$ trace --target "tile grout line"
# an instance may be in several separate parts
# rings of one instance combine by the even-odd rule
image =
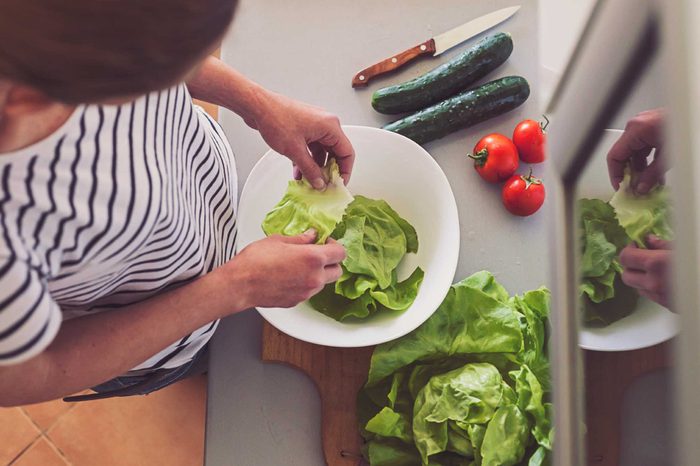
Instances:
[[[47,433],[43,433],[42,435],[46,440],[55,450],[59,455],[65,462],[68,466],[73,466],[73,464],[68,458],[65,454],[53,441],[47,434],[48,434],[48,430],[47,429]]]
[[[11,466],[17,462],[24,454],[26,452],[35,444],[36,444],[38,440],[42,438],[42,434],[39,434],[27,445],[11,460],[9,462],[6,466]]]
[[[48,434],[49,430],[56,425],[61,418],[75,408],[77,404],[71,404],[68,409],[60,414],[43,430],[32,417],[26,411],[23,406],[19,408],[22,412],[32,423],[39,431],[40,433],[27,447],[7,465],[10,466],[20,458],[24,452],[41,438],[44,438],[55,450],[58,454],[69,466],[73,466],[73,464],[67,457],[63,451],[56,445]]]
[[[24,408],[23,406],[20,408],[23,413],[35,426],[39,431],[43,434],[47,432],[66,414],[70,412],[71,410],[75,408],[75,405],[71,405],[68,409],[57,416],[45,429],[40,426]]]

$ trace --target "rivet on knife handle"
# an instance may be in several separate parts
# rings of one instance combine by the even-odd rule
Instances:
[[[393,71],[415,59],[423,55],[433,55],[435,51],[435,44],[432,38],[427,41],[407,50],[371,66],[361,71],[355,75],[352,81],[352,87],[356,88],[366,86],[370,80],[379,75]]]

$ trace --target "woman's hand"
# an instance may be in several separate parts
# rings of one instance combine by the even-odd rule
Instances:
[[[671,293],[668,276],[671,270],[671,260],[672,250],[671,243],[651,235],[647,240],[648,249],[642,249],[633,244],[623,249],[620,255],[620,262],[623,267],[622,279],[624,283],[638,290],[639,294],[668,308],[670,307],[670,301]]]
[[[295,166],[295,178],[299,179],[303,175],[317,189],[322,189],[326,186],[320,167],[324,162],[327,155],[335,158],[339,166],[340,172],[346,184],[349,180],[354,162],[354,148],[341,128],[338,117],[321,109],[266,90],[259,93],[258,111],[244,119],[248,125],[258,130],[263,138],[271,148],[291,159]]]
[[[291,159],[295,166],[295,176],[298,180],[302,174],[318,189],[323,189],[325,184],[320,167],[328,155],[336,158],[345,184],[349,181],[355,156],[353,147],[341,128],[337,117],[321,109],[289,98],[267,90],[247,78],[214,57],[208,57],[197,70],[188,77],[187,84],[192,96],[211,103],[224,106],[242,117],[249,126],[258,130],[265,141],[271,148]]]
[[[663,152],[663,135],[664,113],[662,109],[654,109],[639,114],[627,122],[624,132],[610,150],[607,156],[607,163],[611,183],[616,191],[619,187],[620,183],[623,179],[625,169],[629,164],[632,170],[639,174],[632,177],[632,188],[636,193],[645,194],[657,184],[663,183],[665,171]],[[648,164],[647,159],[653,148],[656,150],[652,161]]]
[[[243,293],[242,300],[244,307],[291,307],[309,298],[317,293],[328,283],[336,281],[342,274],[340,263],[345,257],[345,249],[333,240],[323,246],[314,244],[316,233],[311,230],[303,234],[292,237],[274,235],[251,244],[242,250],[237,256],[224,266],[228,271],[230,282],[235,284],[236,293]]]

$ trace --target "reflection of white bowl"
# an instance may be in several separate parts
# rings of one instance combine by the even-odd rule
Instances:
[[[345,347],[367,346],[389,341],[409,333],[430,317],[445,297],[452,283],[457,265],[459,248],[459,226],[456,202],[446,177],[432,157],[421,147],[409,139],[394,133],[374,128],[347,125],[344,129],[354,147],[357,155],[349,188],[352,193],[385,200],[415,227],[419,241],[418,254],[408,254],[398,268],[400,280],[406,277],[419,265],[426,273],[415,303],[403,313],[380,313],[368,319],[341,323],[316,311],[306,301],[290,309],[258,309],[262,316],[279,330],[301,340],[328,346]],[[290,162],[273,151],[268,151],[253,168],[242,192],[238,219],[239,229],[238,250],[264,236],[260,226],[265,216],[282,197],[292,172]]]
[[[640,297],[637,307],[633,313],[605,327],[590,327],[582,326],[579,335],[579,345],[586,349],[604,351],[622,351],[638,349],[655,345],[671,338],[678,333],[678,319],[676,315],[665,308],[645,298]],[[606,161],[607,152],[622,134],[622,130],[606,130],[579,181],[578,192],[578,198],[597,198],[609,201],[614,192],[609,180]]]

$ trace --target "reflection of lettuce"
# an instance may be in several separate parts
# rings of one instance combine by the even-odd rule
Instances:
[[[581,283],[579,287],[584,315],[584,320],[589,323],[607,325],[628,315],[635,309],[638,299],[637,292],[623,283],[621,279],[622,268],[619,262],[619,255],[622,249],[633,241],[640,247],[645,248],[645,240],[649,233],[669,240],[672,235],[669,222],[668,195],[666,188],[657,185],[648,194],[637,196],[630,189],[630,175],[628,171],[623,181],[609,203],[595,199],[583,199],[579,201],[580,233],[582,252],[580,265]]]
[[[618,190],[613,196],[610,203],[614,209],[620,224],[625,230],[631,239],[636,242],[639,247],[645,248],[646,236],[651,234],[664,239],[671,239],[672,235],[670,225],[668,203],[668,192],[665,187],[659,185],[650,190],[648,194],[638,195],[634,194],[630,187],[631,177],[628,170]]]
[[[307,180],[293,180],[289,182],[287,189],[282,199],[264,219],[262,228],[266,235],[279,234],[291,236],[300,234],[313,227],[317,232],[317,243],[324,244],[342,217],[348,204],[352,201],[353,197],[345,186],[339,172],[338,166],[333,158],[324,169],[326,177],[330,181],[324,191],[315,190]]]
[[[479,272],[451,287],[446,298],[436,312],[420,327],[402,338],[378,346],[372,356],[367,384],[358,397],[358,417],[366,444],[365,453],[372,466],[527,465],[534,466],[548,464],[552,443],[549,365],[545,350],[545,328],[549,310],[549,292],[542,288],[512,298],[489,272]]]
[[[620,225],[615,215],[615,211],[610,204],[598,199],[581,199],[578,204],[580,219],[580,236],[582,251],[580,266],[581,282],[579,287],[584,313],[584,320],[590,323],[609,324],[631,313],[636,306],[637,294],[626,286],[619,278],[622,271],[618,258],[619,253],[630,241],[625,231]]]
[[[417,252],[418,241],[415,229],[384,201],[370,199],[363,196],[356,196],[353,202],[349,204],[341,221],[330,235],[346,247],[346,259],[342,262],[343,274],[339,280],[333,284],[326,286],[322,292],[311,298],[310,303],[317,310],[339,321],[351,316],[363,318],[379,310],[386,309],[400,311],[407,309],[414,301],[423,278],[423,272],[419,267],[404,281],[398,283],[396,269],[407,252]]]

